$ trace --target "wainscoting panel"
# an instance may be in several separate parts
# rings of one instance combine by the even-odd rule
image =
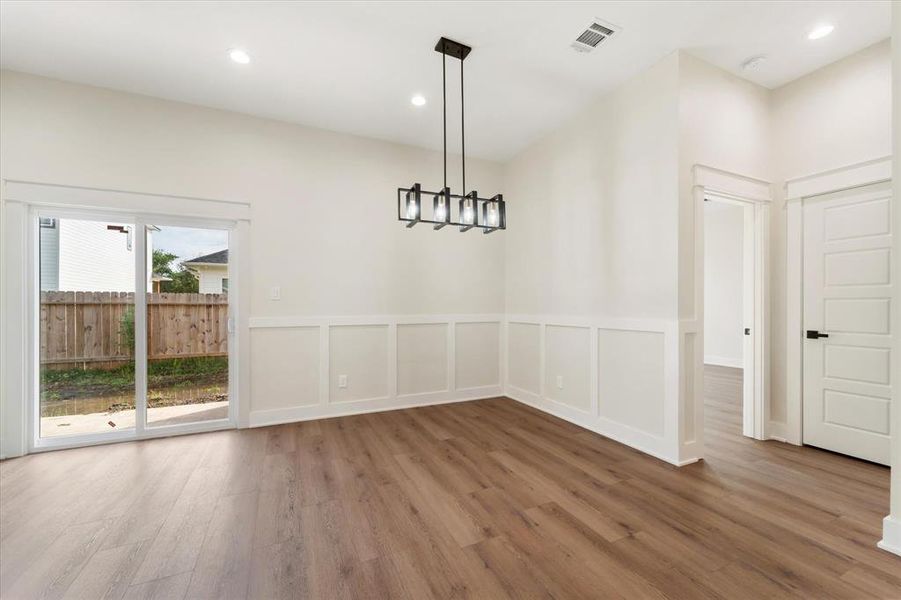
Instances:
[[[397,394],[402,395],[444,391],[448,391],[448,325],[440,323],[430,323],[428,324],[403,324],[397,326]]]
[[[658,437],[664,435],[664,402],[665,398],[664,375],[664,333],[658,332],[615,330],[600,330],[598,334],[599,354],[598,371],[600,416]]]
[[[388,397],[389,378],[387,372],[388,364],[389,327],[384,325],[342,325],[330,327],[329,334],[329,367],[330,403],[350,402],[364,400],[374,400]]]
[[[548,325],[545,332],[545,345],[546,351],[544,388],[548,400],[562,404],[590,415],[592,406],[591,389],[591,349],[590,345],[591,331],[589,327],[579,327]]]
[[[538,395],[541,389],[541,358],[542,350],[541,337],[542,329],[539,324],[510,321],[507,326],[508,338],[507,342],[508,374],[510,384],[521,390]]]
[[[686,431],[695,434],[695,423],[680,423],[680,394],[697,394],[692,384],[680,390],[680,354],[684,349],[678,321],[651,319],[614,319],[544,315],[509,315],[507,322],[505,395],[676,465],[688,464],[698,459],[692,452],[700,447],[694,439],[689,446],[691,453],[682,448]],[[541,385],[530,376],[537,364],[542,375]],[[686,402],[693,410],[694,402]]]
[[[699,426],[698,373],[687,373],[691,356],[702,351],[696,341],[697,324],[659,319],[613,319],[582,317],[485,314],[315,317],[259,317],[249,319],[252,358],[250,426],[257,426],[486,398],[505,395],[679,466],[699,459],[703,450]],[[339,375],[347,375],[347,387],[338,387]]]
[[[454,372],[456,389],[460,390],[500,385],[500,366],[501,324],[497,322],[484,322],[480,323],[458,322],[455,328],[455,367]]]
[[[337,416],[502,396],[503,391],[500,383],[503,315],[494,314],[465,314],[461,315],[420,315],[289,317],[253,317],[249,319],[251,343],[251,393],[249,422],[252,427]],[[342,374],[347,376],[346,388],[339,386]]]
[[[251,400],[254,408],[262,410],[284,409],[299,406],[315,405],[319,403],[320,360],[319,353],[319,327],[293,327],[289,328],[252,330],[250,335],[253,396]]]

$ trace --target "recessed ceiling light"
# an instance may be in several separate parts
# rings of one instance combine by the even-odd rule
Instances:
[[[830,24],[823,24],[816,27],[808,33],[808,40],[814,40],[822,38],[827,36],[834,30],[834,26]]]
[[[418,95],[414,95],[411,99],[411,103],[415,106],[422,106],[426,104],[426,100],[424,96],[417,94]]]
[[[233,48],[228,51],[230,59],[233,61],[240,64],[247,64],[251,61],[249,54],[245,50],[238,48]]]

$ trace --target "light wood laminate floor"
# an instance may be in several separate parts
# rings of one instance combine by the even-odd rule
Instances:
[[[875,548],[888,507],[888,469],[819,450],[740,437],[740,371],[711,367],[707,368],[707,461],[679,469],[505,398],[269,427],[63,451],[4,461],[0,467],[0,596],[12,599],[39,598],[463,598],[901,598],[901,559]]]

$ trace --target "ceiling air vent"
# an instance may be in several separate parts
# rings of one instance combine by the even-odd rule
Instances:
[[[603,42],[615,34],[619,30],[611,24],[595,19],[588,28],[584,30],[572,44],[572,46],[576,51],[583,52],[590,52]]]

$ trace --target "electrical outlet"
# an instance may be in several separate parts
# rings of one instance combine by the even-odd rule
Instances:
[[[270,288],[269,295],[269,299],[275,301],[280,300],[280,286],[274,286]]]
[[[340,374],[338,377],[338,387],[341,388],[347,388],[348,383],[347,382],[347,375],[345,374]]]
[[[556,385],[558,389],[563,389],[564,386],[563,377],[562,375],[557,375],[556,378]]]

